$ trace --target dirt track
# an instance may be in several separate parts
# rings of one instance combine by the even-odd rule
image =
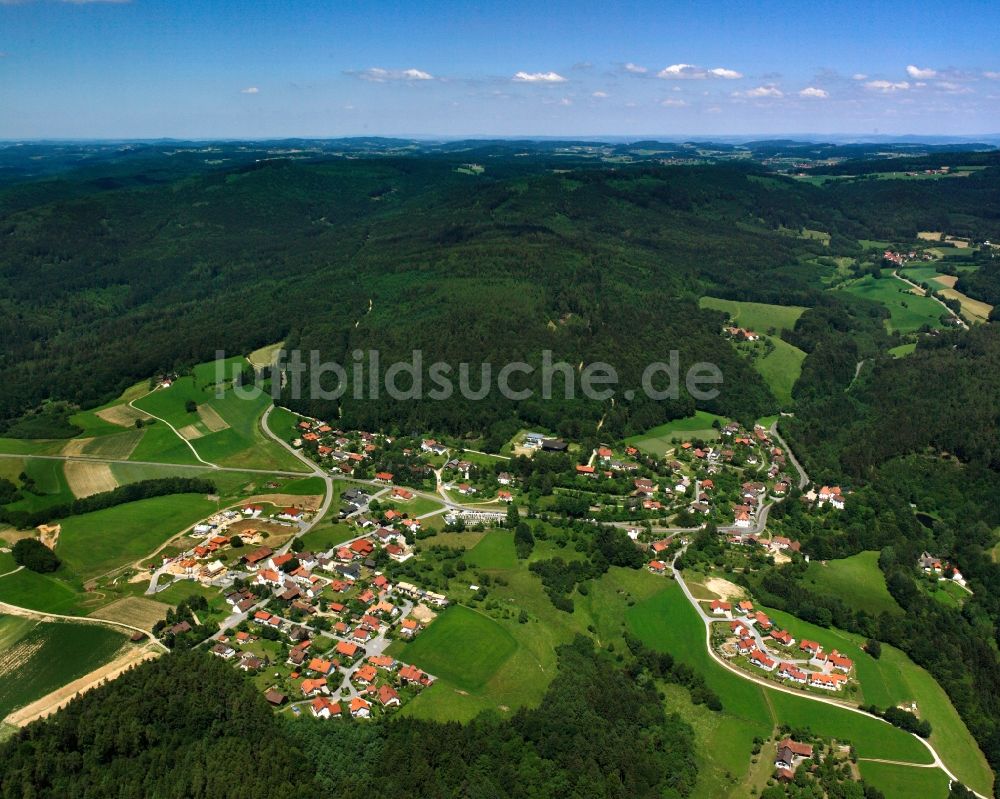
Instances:
[[[42,718],[60,709],[77,696],[99,685],[104,681],[114,679],[129,668],[142,662],[154,658],[161,653],[145,645],[144,647],[130,647],[121,655],[106,665],[31,703],[7,716],[4,722],[16,726],[21,727],[37,719]]]

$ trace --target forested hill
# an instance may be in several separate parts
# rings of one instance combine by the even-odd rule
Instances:
[[[756,164],[667,167],[650,163],[615,167],[569,159],[556,171],[549,155],[527,162],[498,154],[480,174],[462,167],[468,153],[432,157],[274,159],[195,169],[116,165],[114,180],[96,180],[92,167],[61,173],[58,178],[15,183],[0,191],[0,334],[6,344],[0,358],[6,377],[0,393],[0,426],[49,397],[92,406],[156,372],[210,360],[219,348],[235,354],[280,340],[345,363],[354,348],[380,348],[385,360],[421,347],[427,362],[534,360],[543,348],[570,362],[606,360],[633,382],[644,365],[678,348],[683,365],[706,359],[720,364],[726,379],[721,396],[703,408],[749,420],[776,409],[776,401],[755,371],[718,338],[721,315],[696,308],[700,294],[811,306],[822,293],[820,259],[857,250],[857,238],[879,234],[906,237],[929,225],[1000,239],[999,221],[971,209],[997,207],[994,169],[958,181],[914,182],[901,189],[863,182],[823,189],[770,174]],[[486,432],[511,424],[512,407],[501,402],[396,404],[346,403],[340,411],[346,425]],[[521,419],[546,425],[552,412],[588,425],[605,414],[609,434],[628,433],[693,409],[690,398],[672,404],[622,403],[609,407],[516,406]],[[338,412],[330,403],[300,403],[298,409],[322,416]],[[830,244],[794,235],[804,227],[828,231]]]
[[[486,713],[467,724],[442,724],[400,717],[382,724],[317,722],[276,715],[246,677],[202,650],[170,655],[138,667],[81,697],[50,718],[28,726],[0,746],[0,795],[5,799],[80,799],[84,797],[230,799],[258,796],[270,799],[333,795],[350,799],[384,796],[529,798],[551,796],[681,799],[690,794],[698,773],[693,730],[676,715],[666,716],[649,673],[637,680],[643,666],[633,664],[631,673],[611,667],[609,656],[595,652],[591,640],[581,637],[559,649],[560,670],[539,707],[514,713],[508,720]]]

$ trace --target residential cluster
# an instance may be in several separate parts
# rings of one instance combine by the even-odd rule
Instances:
[[[790,684],[829,691],[841,691],[854,676],[854,661],[835,650],[827,652],[820,643],[807,639],[797,640],[790,631],[779,629],[765,613],[755,609],[752,602],[745,600],[735,603],[717,599],[708,603],[711,615],[728,621],[721,634],[717,626],[713,624],[713,644],[721,655],[743,665],[751,666]]]

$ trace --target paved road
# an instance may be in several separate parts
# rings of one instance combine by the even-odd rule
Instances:
[[[801,698],[834,706],[846,711],[856,713],[889,724],[884,720],[863,711],[856,706],[841,700],[818,696],[773,682],[744,671],[720,656],[711,645],[711,622],[720,620],[708,614],[690,591],[676,565],[676,560],[685,550],[681,549],[671,564],[673,576],[705,625],[706,636],[705,641],[709,653],[715,662],[741,678],[754,682],[771,690],[779,691],[797,696]],[[940,768],[952,782],[961,782],[945,765],[932,745],[926,739],[913,735],[929,752],[933,760],[931,764],[923,764],[902,762],[898,764],[915,767]],[[980,799],[989,799],[983,795],[972,791]]]
[[[968,329],[968,325],[962,317],[956,313],[937,297],[930,297],[943,307],[950,316],[954,318],[963,329]],[[894,277],[906,283],[919,291],[925,291],[917,284],[899,274],[898,268],[892,272]],[[924,296],[930,296],[928,293]]]
[[[159,389],[155,388],[142,396],[130,401],[128,405],[139,412],[144,413],[168,426],[189,448],[197,460],[213,469],[220,468],[215,464],[203,459],[194,447],[190,440],[181,435],[177,429],[167,420],[141,408],[137,408],[134,404],[137,400],[143,399]]]

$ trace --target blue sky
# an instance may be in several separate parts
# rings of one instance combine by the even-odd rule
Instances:
[[[685,2],[435,2],[271,2],[263,0],[0,0],[0,138],[184,138],[376,135],[463,136],[723,135],[800,133],[970,135],[1000,132],[1000,2],[809,4],[797,1],[720,4]]]

